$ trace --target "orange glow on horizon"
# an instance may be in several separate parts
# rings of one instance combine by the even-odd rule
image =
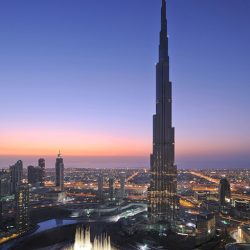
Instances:
[[[64,156],[88,156],[92,157],[115,156],[149,156],[152,150],[152,141],[151,136],[134,135],[120,134],[119,136],[109,133],[103,133],[96,131],[86,131],[85,133],[81,131],[74,131],[55,129],[54,130],[38,128],[29,130],[23,129],[12,131],[1,131],[0,136],[0,155],[5,156],[11,156],[15,155],[26,156],[34,156],[41,155],[54,156],[59,149],[61,149]],[[203,142],[196,138],[191,141],[186,138],[181,140],[180,139],[176,141],[176,152],[177,156],[204,156],[226,154],[231,154],[245,151],[246,145],[233,144],[228,142],[227,140],[220,141],[215,144],[211,138]]]
[[[150,141],[140,137],[132,139],[122,135],[118,137],[108,134],[99,134],[96,132],[83,133],[80,131],[62,131],[58,130],[54,131],[32,131],[22,130],[20,131],[16,131],[12,133],[6,133],[0,134],[0,139],[1,143],[0,148],[0,155],[19,155],[23,156],[42,155],[54,155],[60,148],[65,156],[141,156],[146,155],[145,152],[150,151]]]

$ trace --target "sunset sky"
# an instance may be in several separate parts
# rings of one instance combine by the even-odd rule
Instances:
[[[119,159],[140,157],[144,165],[149,165],[149,156],[152,146],[152,116],[155,111],[155,64],[157,60],[160,24],[160,0],[72,0],[44,0],[40,1],[28,0],[5,0],[0,3],[0,156],[0,168],[18,158],[55,156],[60,148],[65,157],[76,156],[88,156],[95,161],[95,157],[114,156]],[[168,0],[168,15],[171,80],[173,84],[173,122],[176,129],[176,161],[179,167],[250,167],[250,0]],[[129,161],[131,166],[136,167],[137,162]]]

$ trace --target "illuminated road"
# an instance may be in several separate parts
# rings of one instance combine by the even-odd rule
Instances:
[[[243,221],[235,219],[229,216],[224,216],[220,214],[220,218],[223,219],[238,223],[241,225],[249,225],[250,221],[248,220],[249,221],[243,220]]]
[[[240,199],[248,201],[250,201],[250,197],[246,195],[234,194],[232,194],[232,198],[235,199]]]
[[[205,179],[213,183],[219,184],[220,181],[217,179],[204,175],[203,174],[192,171],[190,173],[195,176]]]
[[[190,173],[193,175],[207,180],[218,185],[219,185],[220,181],[219,179],[213,178],[209,176],[199,173],[200,172],[191,171]],[[236,185],[233,183],[231,183],[231,189],[232,191],[236,191],[237,189],[237,185]],[[250,200],[249,197],[248,199]],[[242,187],[241,185],[240,187]]]
[[[135,172],[134,174],[127,178],[127,182],[128,182],[138,175],[140,172],[138,171],[139,172]]]

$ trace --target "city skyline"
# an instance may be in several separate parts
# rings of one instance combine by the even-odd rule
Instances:
[[[152,123],[150,117],[154,110],[154,74],[153,65],[157,59],[157,34],[160,21],[158,15],[160,1],[145,1],[142,9],[140,2],[128,1],[118,4],[111,0],[106,3],[95,1],[77,2],[73,5],[56,1],[52,4],[47,1],[34,6],[30,0],[23,5],[2,3],[0,28],[3,32],[0,63],[2,67],[0,73],[2,122],[0,126],[0,154],[11,159],[17,155],[21,158],[30,155],[41,157],[55,155],[60,147],[65,157],[77,155],[92,156],[111,156],[142,157],[149,167],[148,156],[151,150]],[[249,2],[245,1],[236,4],[236,1],[192,1],[187,2],[183,1],[176,2],[168,1],[170,38],[171,79],[175,84],[173,95],[174,103],[174,124],[177,129],[176,138],[176,162],[181,167],[189,166],[200,167],[248,167],[250,162],[249,155],[250,143],[248,129],[250,122],[248,114],[249,102],[248,98],[249,82],[247,72],[250,58],[248,41],[250,36],[247,26]],[[207,19],[213,12],[213,19]],[[130,23],[136,23],[135,28]]]
[[[247,25],[250,20],[250,0],[242,0],[240,4],[234,0],[178,0],[143,0],[139,1],[95,0],[58,0],[37,2],[26,0],[22,3],[14,0],[10,3],[0,3],[0,45],[0,84],[0,109],[2,121],[0,127],[0,250],[32,250],[37,249],[84,250],[149,250],[153,249],[176,250],[250,250],[250,155],[249,78],[250,52],[249,48],[250,30]]]

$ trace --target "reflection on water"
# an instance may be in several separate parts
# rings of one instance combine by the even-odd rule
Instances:
[[[36,234],[50,229],[56,228],[62,226],[75,224],[78,222],[75,220],[69,220],[57,219],[53,219],[51,220],[45,221],[38,224],[39,228],[32,234]]]

